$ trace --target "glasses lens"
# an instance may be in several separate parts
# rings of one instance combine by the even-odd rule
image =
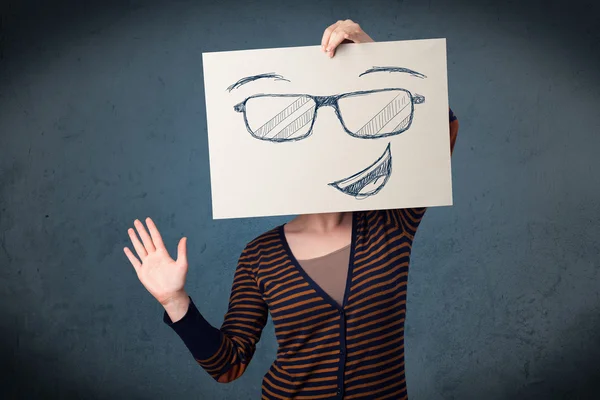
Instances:
[[[412,97],[408,91],[397,89],[391,90],[375,91],[346,96],[338,99],[338,106],[346,128],[356,136],[363,138],[376,138],[400,133],[408,129],[412,120],[413,110]]]
[[[246,102],[246,117],[249,128],[254,136],[259,139],[274,141],[290,141],[302,139],[308,136],[312,123],[314,117],[316,104],[310,97],[304,96],[263,96],[251,98]]]

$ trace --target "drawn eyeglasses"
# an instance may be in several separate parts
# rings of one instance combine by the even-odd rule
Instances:
[[[274,142],[286,142],[304,139],[311,135],[317,111],[321,107],[333,107],[336,115],[345,131],[354,138],[373,139],[397,135],[407,130],[411,126],[414,113],[414,105],[424,103],[425,97],[401,88],[385,88],[376,90],[359,91],[329,96],[314,96],[303,94],[259,94],[248,97],[242,102],[234,106],[234,110],[243,114],[245,124],[249,133],[256,139]],[[352,112],[360,108],[361,113]]]

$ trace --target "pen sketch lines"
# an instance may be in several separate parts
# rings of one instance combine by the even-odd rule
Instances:
[[[412,76],[417,77],[421,79],[427,78],[427,76],[423,74],[413,70],[407,68],[401,67],[379,67],[375,66],[358,75],[361,77],[370,73],[381,72],[396,72],[407,73]]]
[[[383,188],[390,178],[392,171],[392,164],[391,145],[389,142],[387,147],[383,154],[374,162],[366,168],[351,176],[328,184],[337,189],[343,193],[354,197],[359,200],[367,198],[376,194]]]
[[[301,140],[311,135],[318,109],[322,107],[332,107],[337,118],[347,134],[359,139],[374,139],[401,134],[411,126],[414,114],[414,105],[424,103],[425,97],[400,88],[385,88],[373,90],[352,92],[327,96],[315,96],[304,94],[256,94],[233,106],[236,112],[242,113],[247,130],[254,138],[278,143]],[[367,107],[371,111],[362,111]]]
[[[314,106],[313,106],[293,120],[276,134],[272,137],[276,140],[284,140],[288,139],[298,132],[304,127],[312,121],[314,113]],[[302,133],[299,134],[302,135]]]
[[[401,96],[398,94],[378,113],[368,122],[356,132],[356,136],[371,136],[378,133],[386,126],[396,119],[397,116],[407,107],[412,103],[406,101],[410,98],[407,96]],[[400,126],[404,124],[404,126],[409,125],[404,122],[413,116],[411,113],[407,116],[393,129],[389,132],[396,132]]]
[[[285,81],[290,82],[289,80],[278,74],[272,73],[265,73],[261,74],[245,77],[239,80],[233,84],[226,89],[230,92],[235,89],[243,85],[254,81],[260,79],[271,78],[277,81]]]
[[[290,137],[305,125],[310,122],[315,108],[314,101],[311,106],[299,116],[296,117],[298,111],[301,109],[311,101],[310,97],[303,96],[300,97],[253,132],[256,136],[262,139],[266,138],[268,134],[281,124],[287,122],[287,125],[272,137],[275,139],[286,139]]]

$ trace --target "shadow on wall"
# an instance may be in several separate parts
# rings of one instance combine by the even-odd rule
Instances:
[[[104,391],[98,391],[99,384],[91,388],[73,378],[68,371],[69,367],[61,368],[61,355],[55,352],[50,348],[46,351],[9,346],[15,341],[8,339],[5,331],[0,333],[0,356],[1,364],[0,369],[2,398],[9,399],[102,399],[119,398],[136,399],[148,398],[148,393],[143,393],[136,388],[135,381],[127,388],[118,388],[110,382],[106,382]],[[50,363],[54,368],[44,368]]]
[[[543,400],[587,400],[600,399],[600,310],[586,314],[581,314],[571,326],[567,327],[549,344],[540,343],[540,356],[532,357],[525,365],[521,372],[524,376],[525,385],[522,380],[504,383],[511,385],[503,390],[504,398],[493,392],[481,393],[473,393],[470,399],[493,399]],[[474,382],[482,380],[479,375],[466,378]]]
[[[562,333],[558,335],[559,340],[553,341],[552,346],[546,349],[548,356],[543,360],[539,361],[540,366],[537,372],[532,372],[528,379],[529,383],[517,388],[510,398],[523,399],[600,399],[600,309],[579,315],[575,323],[565,328]]]

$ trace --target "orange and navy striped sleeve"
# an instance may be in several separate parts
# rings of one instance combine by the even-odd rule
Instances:
[[[173,323],[165,311],[163,318],[164,322],[175,330],[189,350],[196,361],[217,381],[221,383],[230,382],[240,377],[246,369],[252,358],[268,317],[268,309],[258,288],[252,264],[248,262],[248,257],[244,251],[240,259],[234,277],[229,302],[229,306],[220,330],[214,327],[204,319],[191,299],[188,311],[181,320]]]
[[[402,228],[409,238],[413,239],[425,213],[428,208],[406,208],[404,209],[395,209],[387,211],[388,216],[388,220],[392,221],[395,225],[402,227]],[[450,144],[451,155],[453,153],[458,131],[458,120],[452,109],[449,109],[449,122]]]

